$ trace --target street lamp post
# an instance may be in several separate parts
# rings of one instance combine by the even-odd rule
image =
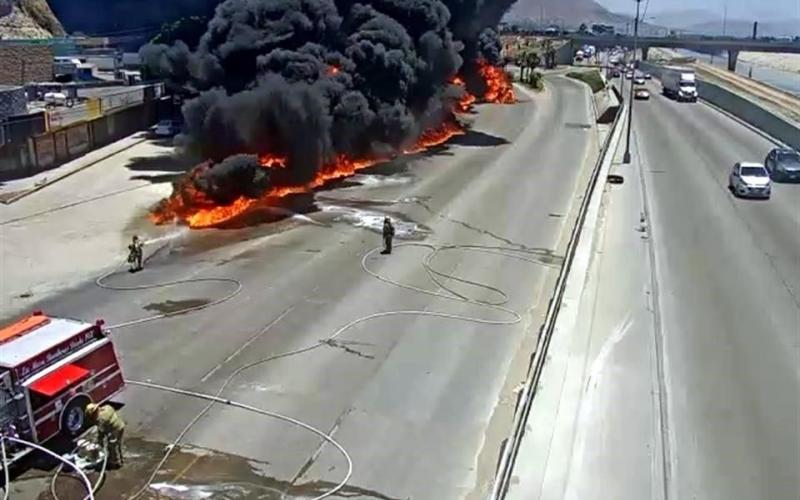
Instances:
[[[633,112],[634,100],[634,82],[637,66],[636,61],[638,49],[638,30],[640,11],[640,4],[642,0],[635,0],[636,4],[636,16],[634,22],[634,39],[633,62],[634,79],[629,80],[630,90],[628,108],[628,123],[626,149],[623,159],[623,163],[628,164],[631,162],[631,139]]]

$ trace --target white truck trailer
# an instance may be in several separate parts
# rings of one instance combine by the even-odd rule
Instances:
[[[694,69],[685,67],[671,66],[667,66],[663,68],[661,79],[664,95],[680,101],[696,102],[698,98],[698,94],[696,84],[696,75]]]

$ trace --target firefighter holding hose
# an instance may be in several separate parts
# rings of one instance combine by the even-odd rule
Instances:
[[[108,456],[108,465],[112,468],[118,468],[122,466],[124,462],[122,447],[122,443],[125,427],[125,423],[113,407],[107,404],[101,406],[97,404],[91,403],[86,407],[86,415],[91,423],[97,426],[99,444],[106,452]]]
[[[135,272],[143,269],[143,252],[144,242],[136,235],[134,235],[131,242],[128,246],[129,254],[127,259],[130,266],[130,272]]]

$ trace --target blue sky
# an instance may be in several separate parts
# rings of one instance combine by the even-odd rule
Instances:
[[[661,11],[669,10],[700,9],[718,13],[721,19],[725,4],[727,4],[729,17],[748,20],[757,17],[763,20],[772,19],[785,19],[789,17],[800,19],[800,0],[661,0],[650,0],[649,12],[655,13]],[[633,13],[635,9],[634,0],[596,0],[601,4],[613,11],[621,13]],[[642,7],[646,4],[648,0],[643,0]]]

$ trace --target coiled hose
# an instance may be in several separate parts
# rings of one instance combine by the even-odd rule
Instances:
[[[353,472],[353,462],[345,448],[325,432],[294,418],[220,397],[232,381],[244,371],[275,360],[298,355],[328,345],[348,330],[358,325],[375,319],[396,316],[420,316],[444,318],[489,325],[513,325],[521,322],[521,315],[506,306],[509,296],[499,288],[435,270],[432,263],[442,251],[467,251],[495,255],[539,265],[546,264],[529,256],[536,253],[529,249],[491,246],[469,245],[436,245],[420,243],[401,243],[395,248],[416,247],[430,250],[422,264],[431,281],[443,291],[430,290],[395,281],[370,269],[366,262],[382,248],[376,248],[366,253],[361,260],[362,270],[374,278],[391,285],[417,293],[498,311],[509,316],[504,320],[495,320],[469,316],[424,310],[403,310],[374,313],[357,319],[343,326],[326,338],[301,348],[267,357],[236,369],[213,395],[141,381],[127,380],[128,384],[208,400],[209,404],[205,407],[187,424],[173,441],[143,486],[127,499],[136,500],[146,491],[171,455],[191,429],[218,403],[224,404],[287,422],[313,433],[334,446],[348,463],[348,469],[343,479],[334,487],[312,500],[321,500],[337,493],[345,487]],[[185,284],[213,282],[232,284],[236,287],[233,292],[213,302],[168,313],[159,314],[109,326],[113,330],[201,310],[227,302],[240,293],[243,287],[240,281],[227,278],[199,278],[170,281],[148,285],[126,286],[109,285],[104,282],[122,268],[124,264],[96,279],[96,286],[111,291],[135,291],[169,287]],[[499,297],[494,301],[473,299],[448,287],[444,281],[453,281],[483,290]],[[62,465],[53,477],[51,491],[54,497],[58,500],[54,486]],[[101,484],[105,471],[105,463],[97,484]],[[259,333],[263,335],[277,320],[268,325]],[[93,495],[94,489],[87,481]],[[279,320],[289,311],[285,311]]]
[[[94,500],[95,488],[90,481],[84,472],[76,465],[53,452],[37,444],[17,438],[3,435],[0,439],[0,443],[2,443],[3,467],[5,472],[6,484],[5,488],[4,499],[8,498],[10,489],[8,468],[9,466],[5,453],[5,442],[6,440],[32,448],[44,453],[49,456],[55,459],[61,463],[60,470],[63,465],[67,465],[74,469],[85,488],[87,493],[83,500]],[[59,499],[56,495],[54,498]]]
[[[104,482],[108,463],[108,450],[104,449],[104,454],[98,478],[91,488],[91,493],[96,494]],[[64,467],[64,462],[62,462],[51,477],[50,486],[50,492],[54,499],[60,499],[56,491],[56,482]],[[83,500],[88,499],[85,496]]]
[[[207,395],[182,389],[155,384],[149,382],[128,380],[128,384],[205,399],[209,402],[182,430],[168,448],[144,485],[127,500],[135,500],[145,492],[168,459],[194,425],[208,413],[217,402],[241,408],[288,422],[314,433],[333,445],[344,457],[349,467],[344,478],[334,487],[313,499],[320,500],[332,496],[344,488],[352,474],[353,462],[344,447],[322,431],[291,417],[249,406],[222,398],[222,394],[234,379],[246,370],[272,361],[305,353],[329,344],[348,330],[362,323],[376,319],[394,316],[423,316],[444,318],[490,325],[512,325],[521,322],[521,315],[503,305],[509,301],[507,294],[498,288],[444,273],[433,268],[433,261],[441,252],[459,250],[496,255],[539,265],[544,263],[531,257],[535,252],[527,249],[472,245],[449,245],[439,246],[421,243],[401,243],[395,248],[418,247],[430,250],[423,262],[423,267],[430,278],[443,292],[430,290],[401,283],[386,277],[370,269],[367,263],[382,248],[376,248],[366,253],[361,262],[362,270],[371,276],[390,285],[431,296],[491,309],[507,314],[511,318],[504,320],[493,320],[434,311],[414,310],[387,311],[361,317],[343,326],[326,338],[304,347],[271,356],[240,367],[229,375],[215,394]],[[442,280],[450,280],[485,290],[498,296],[500,300],[488,301],[469,298],[447,286]],[[274,320],[258,334],[263,333],[273,325]]]

